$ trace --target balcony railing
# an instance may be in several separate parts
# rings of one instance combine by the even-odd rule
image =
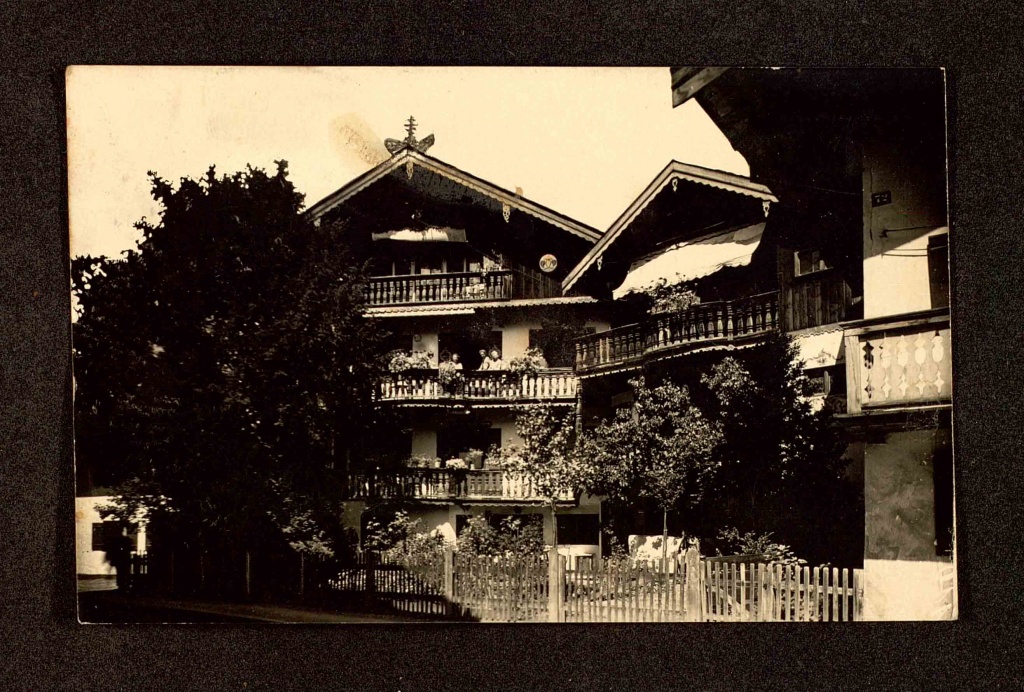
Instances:
[[[380,399],[386,401],[406,401],[452,399],[477,400],[573,400],[577,396],[578,378],[570,370],[548,370],[535,375],[516,377],[500,371],[466,372],[462,382],[445,388],[439,381],[437,371],[428,370],[405,373],[385,379],[380,385]]]
[[[857,413],[866,410],[951,403],[952,372],[949,316],[948,308],[883,322],[863,323],[845,330],[848,390],[847,413]]]
[[[436,501],[479,500],[540,501],[545,499],[537,494],[528,480],[510,477],[500,469],[479,469],[457,470],[442,468],[408,468],[394,471],[361,472],[349,474],[346,497],[351,500],[432,500]],[[573,497],[566,495],[558,499],[569,502]]]
[[[643,323],[624,326],[584,337],[576,341],[576,370],[581,373],[606,367],[632,364],[654,354],[690,344],[719,342],[729,343],[753,338],[779,327],[779,305],[777,291],[732,301],[723,301],[701,304],[684,311],[657,316]]]
[[[512,299],[512,272],[508,270],[497,270],[486,272],[476,272],[399,276],[373,277],[369,279],[365,288],[365,298],[368,306],[379,306],[405,304],[503,300]]]

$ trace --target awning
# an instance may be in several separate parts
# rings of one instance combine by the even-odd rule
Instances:
[[[840,327],[829,331],[794,337],[794,342],[799,350],[799,358],[804,361],[805,368],[827,367],[835,365],[838,356],[842,345],[843,331]]]
[[[421,242],[456,242],[467,243],[466,230],[447,227],[429,227],[425,229],[405,229],[376,233],[372,233],[372,240],[387,240]]]
[[[678,244],[652,258],[635,262],[620,286],[613,291],[613,298],[618,299],[631,292],[642,290],[663,278],[671,285],[709,275],[724,267],[744,266],[750,263],[752,255],[758,246],[765,226],[763,222],[754,225]]]

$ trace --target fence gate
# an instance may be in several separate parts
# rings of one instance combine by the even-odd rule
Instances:
[[[334,562],[316,565],[308,577],[313,582],[315,591],[347,609],[379,611],[425,616],[446,617],[451,615],[450,601],[446,596],[445,582],[446,572],[443,554],[426,555],[398,560],[368,552],[357,554],[354,559],[341,564]]]

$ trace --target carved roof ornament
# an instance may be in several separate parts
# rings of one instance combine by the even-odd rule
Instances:
[[[395,155],[407,148],[411,149],[420,153],[424,153],[433,145],[435,140],[433,134],[431,134],[421,140],[417,140],[414,134],[417,124],[413,116],[410,116],[404,127],[407,132],[407,136],[402,140],[398,140],[389,138],[384,140],[384,145],[391,154]]]

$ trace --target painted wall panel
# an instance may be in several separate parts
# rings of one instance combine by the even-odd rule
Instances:
[[[934,457],[936,450],[949,445],[949,430],[939,429],[888,433],[884,443],[867,443],[864,453],[865,504],[865,559],[932,561],[946,559],[937,555]]]

